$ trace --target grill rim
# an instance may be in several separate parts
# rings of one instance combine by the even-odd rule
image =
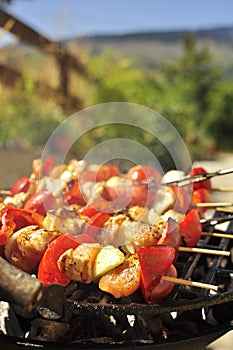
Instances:
[[[94,303],[80,302],[73,300],[68,299],[66,303],[70,304],[73,308],[74,315],[85,313],[92,315],[99,313],[112,315],[113,313],[116,315],[122,315],[133,314],[141,316],[147,315],[150,316],[157,316],[165,313],[176,312],[174,311],[181,312],[188,311],[205,307],[209,307],[229,302],[233,300],[233,289],[229,292],[225,292],[215,296],[208,297],[208,299],[197,298],[188,303],[185,301],[180,301],[178,306],[177,304],[163,306],[156,304],[152,305],[132,303],[128,304],[108,304],[102,305],[98,303]]]

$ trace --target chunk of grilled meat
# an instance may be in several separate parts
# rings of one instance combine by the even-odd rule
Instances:
[[[93,269],[96,257],[102,247],[98,244],[92,243],[84,243],[79,245],[76,249],[70,249],[61,255],[58,261],[58,266],[60,270],[73,280],[78,282],[87,283],[85,284],[91,283],[94,279],[93,273]]]
[[[119,246],[127,253],[134,254],[138,247],[147,246],[155,244],[162,235],[167,229],[167,222],[161,219],[155,225],[151,225],[143,222],[131,221],[130,218],[123,214],[119,214],[110,218],[104,225],[104,227],[98,240],[104,245],[110,244],[115,246]]]
[[[78,234],[81,233],[82,227],[85,221],[79,217],[76,213],[76,208],[74,211],[72,208],[68,207],[62,207],[54,211],[49,211],[46,216],[44,220],[43,225],[46,229],[51,231],[56,230],[64,234],[68,232],[70,232],[74,234]]]
[[[33,225],[34,226],[28,226],[21,229],[12,234],[5,246],[5,255],[7,259],[11,263],[24,271],[31,273],[35,270],[42,257],[43,254],[46,249],[48,244],[57,236],[61,235],[61,233],[57,231],[49,231],[42,228],[38,229],[38,227]]]

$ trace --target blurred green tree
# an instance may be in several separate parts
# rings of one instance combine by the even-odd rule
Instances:
[[[16,141],[17,143],[22,144],[26,147],[43,147],[46,143],[50,135],[54,130],[65,118],[64,111],[51,100],[42,103],[40,96],[37,93],[35,80],[29,76],[24,76],[24,80],[19,82],[13,91],[3,90],[1,92],[1,97],[0,122],[0,148],[6,148]]]
[[[217,149],[224,151],[231,151],[232,153],[233,147],[233,102],[233,84],[227,82],[221,85],[220,85],[218,90],[213,94],[211,101],[211,107],[206,124],[210,134],[214,138],[216,145]]]
[[[154,92],[156,96],[156,105],[152,106],[158,110],[158,111],[168,118],[181,134],[194,157],[199,156],[201,147],[203,152],[210,151],[214,148],[214,139],[209,131],[211,110],[214,106],[212,99],[219,87],[221,78],[220,71],[217,67],[207,47],[198,47],[195,37],[188,32],[184,37],[184,49],[181,57],[170,62],[163,64],[154,75]]]

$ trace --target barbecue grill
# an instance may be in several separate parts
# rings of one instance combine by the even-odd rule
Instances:
[[[139,291],[128,297],[117,299],[99,290],[95,284],[87,285],[72,283],[66,288],[60,288],[60,297],[56,300],[56,296],[50,300],[44,299],[36,313],[27,313],[16,306],[11,306],[11,316],[6,319],[0,314],[1,318],[9,325],[10,332],[0,335],[0,343],[4,345],[4,349],[20,349],[24,347],[28,349],[42,348],[51,349],[96,349],[100,348],[113,349],[133,348],[138,349],[170,349],[176,346],[180,349],[205,349],[206,345],[232,329],[233,309],[233,263],[232,258],[215,255],[180,252],[175,265],[181,278],[217,285],[218,292],[177,284],[170,294],[162,304],[149,305],[145,304]],[[228,234],[233,233],[232,214],[221,211],[216,211],[213,217],[205,222],[204,229],[210,232],[221,232],[221,229],[216,230],[215,223],[224,222],[224,232]],[[232,239],[203,236],[198,245],[199,247],[217,250],[233,250]]]

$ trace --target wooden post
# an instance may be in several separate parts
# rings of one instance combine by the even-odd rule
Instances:
[[[59,43],[51,40],[42,35],[24,23],[13,16],[9,14],[4,10],[0,7],[0,26],[6,29],[13,34],[17,36],[18,39],[23,41],[28,44],[36,47],[47,54],[51,54],[55,59],[58,65],[60,74],[59,83],[59,89],[58,93],[62,95],[62,105],[69,105],[71,106],[75,104],[76,108],[82,106],[82,102],[80,98],[72,96],[70,96],[69,83],[69,75],[70,69],[88,78],[88,75],[84,64],[76,57],[72,56],[66,47]]]
[[[58,63],[60,74],[59,91],[61,92],[65,99],[69,96],[69,74],[68,59],[66,49],[64,53],[64,48],[61,55],[60,51],[60,49],[56,58]]]

